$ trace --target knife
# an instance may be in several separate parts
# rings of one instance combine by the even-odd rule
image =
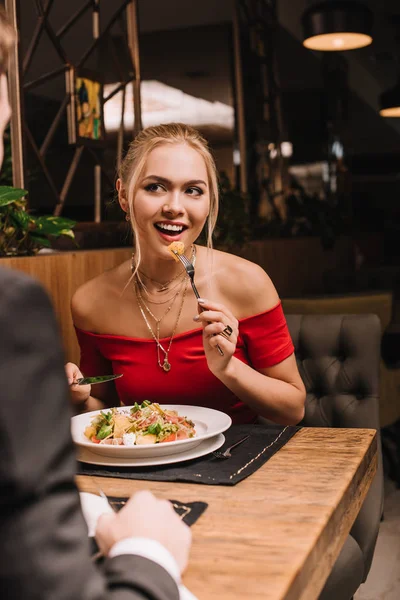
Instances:
[[[98,384],[114,380],[123,376],[123,374],[114,374],[112,375],[99,376],[89,377],[83,377],[73,381],[71,385],[91,385]]]

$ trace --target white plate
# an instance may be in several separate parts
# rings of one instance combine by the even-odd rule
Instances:
[[[81,462],[102,466],[131,467],[154,466],[177,463],[201,457],[214,451],[221,447],[225,441],[225,437],[222,433],[216,436],[205,440],[199,443],[196,447],[179,453],[150,458],[114,458],[97,455],[82,447],[79,448],[77,458]]]
[[[183,452],[199,445],[202,441],[216,436],[229,428],[232,422],[228,415],[218,410],[196,406],[174,405],[160,405],[165,409],[176,410],[180,416],[184,416],[194,422],[197,436],[189,439],[150,445],[126,446],[115,446],[90,442],[84,435],[85,428],[90,424],[93,417],[101,411],[94,411],[76,416],[71,419],[71,429],[74,442],[81,448],[85,448],[94,454],[115,458],[151,458]],[[131,407],[122,407],[128,409]]]

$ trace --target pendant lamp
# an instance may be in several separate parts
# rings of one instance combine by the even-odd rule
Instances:
[[[302,21],[304,36],[303,44],[307,49],[323,51],[341,51],[350,50],[367,46],[372,43],[372,29],[373,19],[371,11],[364,3],[354,0],[327,0],[322,2],[313,3],[303,14]]]
[[[398,81],[394,87],[384,92],[380,96],[380,115],[384,117],[400,117],[400,77]]]

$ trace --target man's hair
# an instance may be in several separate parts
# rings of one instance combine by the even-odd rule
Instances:
[[[14,41],[15,37],[15,33],[13,28],[10,23],[2,6],[0,4],[0,74],[6,70],[7,64],[8,54],[11,47]]]

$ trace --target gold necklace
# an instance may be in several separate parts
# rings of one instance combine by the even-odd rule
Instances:
[[[164,283],[158,281],[148,276],[142,271],[138,270],[140,274],[150,281],[162,287],[156,290],[158,294],[168,291],[170,284],[174,281],[179,277],[183,278],[186,274],[185,268],[184,270],[178,273],[178,274],[168,281]],[[194,267],[195,263],[195,259],[196,253],[194,244],[192,246],[192,250],[191,261]],[[134,260],[135,255],[136,254],[132,253],[131,266],[131,271],[134,272],[135,265]],[[148,294],[147,290],[146,291]]]
[[[166,315],[170,312],[177,297],[180,294],[183,283],[182,281],[180,289],[176,292],[172,298],[172,302],[167,308],[163,315],[159,318],[156,317],[147,305],[142,296],[140,292],[140,287],[136,281],[137,290],[136,291],[138,297],[139,297],[141,304],[145,309],[148,314],[153,318],[157,325],[159,325]]]
[[[147,302],[151,303],[149,304],[160,305],[165,304],[175,297],[176,293],[176,292],[171,296],[170,296],[166,299],[160,301],[152,300],[150,298],[150,293],[147,289],[146,285],[141,281],[136,278],[137,281],[140,288],[142,288],[145,293],[147,297]],[[184,273],[180,281],[170,288],[170,292],[171,291],[175,290],[178,286],[182,284],[184,278],[186,273]],[[179,293],[180,289],[178,292]]]
[[[174,281],[179,277],[183,277],[185,275],[185,271],[184,270],[180,272],[175,276],[171,279],[164,283],[158,281],[148,276],[142,271],[138,269],[138,272],[144,277],[150,281],[160,286],[156,291],[158,292],[156,293],[162,293],[168,291],[169,289],[170,284]],[[133,273],[135,267],[134,260],[134,252],[132,255],[131,269]]]
[[[179,322],[183,307],[188,285],[188,279],[187,277],[185,284],[184,290],[183,291],[181,304],[179,309],[178,314],[172,334],[167,349],[164,348],[160,342],[159,327],[159,322],[156,326],[156,333],[154,333],[152,329],[141,304],[140,299],[137,293],[136,296],[139,308],[146,325],[152,337],[156,343],[157,351],[157,360],[159,367],[163,369],[165,373],[171,371],[171,365],[168,359],[168,357],[172,344],[173,339]],[[164,360],[161,364],[160,353],[160,349],[164,354]],[[137,291],[137,286],[135,286],[136,291]]]

